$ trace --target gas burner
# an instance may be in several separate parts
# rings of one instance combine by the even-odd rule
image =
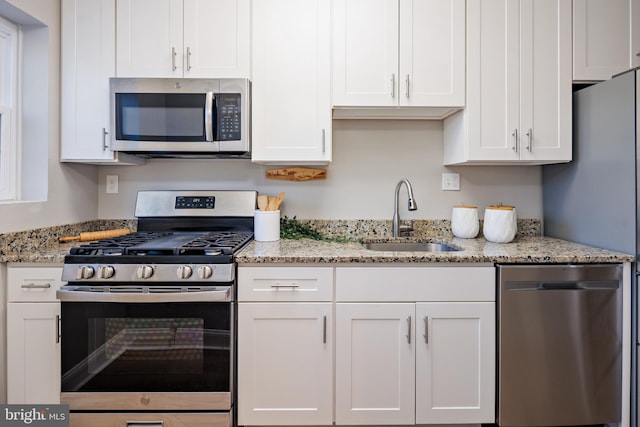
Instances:
[[[122,236],[83,244],[73,248],[65,258],[63,277],[68,282],[99,283],[118,283],[123,286],[133,282],[162,282],[164,287],[171,283],[212,282],[233,282],[235,272],[235,255],[253,240],[253,217],[256,206],[257,193],[253,191],[199,191],[139,191],[136,202],[137,232]]]
[[[199,237],[184,245],[180,249],[180,254],[187,255],[197,255],[202,254],[206,255],[233,254],[246,245],[253,237],[253,233],[238,231],[234,232],[218,231],[206,234]]]

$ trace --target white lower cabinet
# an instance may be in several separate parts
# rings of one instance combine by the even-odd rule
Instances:
[[[453,424],[495,423],[495,271],[493,266],[444,267],[414,266],[381,267],[375,266],[315,267],[239,266],[238,274],[238,425],[376,425]]]
[[[495,422],[495,280],[493,267],[347,267],[336,269],[336,425],[379,425],[489,423]]]
[[[331,425],[333,418],[333,306],[332,301],[333,277],[333,268],[239,267],[238,340],[238,425]]]
[[[494,372],[495,360],[494,347],[495,325],[495,304],[491,302],[466,302],[444,303],[416,303],[416,424],[453,423],[494,423]]]
[[[61,284],[62,267],[11,267],[7,269],[8,298],[7,311],[7,404],[56,404],[60,402],[60,379],[61,375],[59,330],[60,304],[56,299],[55,293]]]
[[[415,343],[411,329],[415,311],[415,304],[370,303],[366,304],[337,303],[336,308],[336,424],[383,424],[415,424]]]

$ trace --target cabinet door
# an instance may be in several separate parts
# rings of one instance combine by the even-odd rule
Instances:
[[[631,0],[631,54],[632,68],[640,67],[640,0]]]
[[[522,0],[520,15],[521,29],[520,46],[520,121],[519,150],[521,160],[532,162],[561,161],[570,161],[572,150],[572,104],[571,53],[572,49],[571,26],[571,0]]]
[[[571,161],[571,26],[571,0],[484,0],[467,3],[467,98],[465,110],[445,119],[443,130],[444,138],[444,164],[470,163],[483,164],[529,163],[539,164]]]
[[[468,140],[468,158],[473,160],[512,161],[519,159],[516,142],[519,130],[519,43],[520,31],[519,2],[510,0],[485,0],[467,2],[467,74],[467,104],[466,111],[469,131],[464,133]]]
[[[398,86],[400,79],[398,72],[399,15],[398,0],[334,0],[333,29],[333,106],[397,106],[400,95]]]
[[[57,404],[60,400],[60,347],[58,337],[58,322],[60,314],[60,303],[8,303],[7,309],[7,399],[9,404]]]
[[[400,0],[400,45],[399,68],[400,88],[399,101],[401,106],[465,106],[465,0]]]
[[[337,303],[336,311],[336,424],[415,424],[415,386],[414,324],[415,303],[405,303],[363,304]]]
[[[117,54],[117,77],[183,77],[183,5],[182,0],[117,0],[116,34]]]
[[[184,77],[246,78],[250,77],[249,63],[250,59],[250,9],[249,0],[184,0],[184,52],[185,56]]]
[[[593,0],[573,0],[573,81],[588,82],[607,80],[615,74],[628,70],[632,65],[632,56],[636,53],[631,50],[633,19],[631,15],[633,0],[611,0],[607,1]]]
[[[115,76],[115,0],[63,0],[61,4],[61,17],[62,21],[61,36],[61,161],[95,160],[114,161],[114,153],[110,150],[108,134],[110,126],[109,111],[109,77]]]
[[[494,423],[495,416],[495,303],[420,303],[416,304],[416,397],[416,424],[485,423]]]
[[[252,101],[252,162],[270,164],[325,164],[331,162],[330,48],[330,0],[258,0],[252,2],[252,50],[253,54]]]
[[[332,425],[333,406],[332,381],[333,371],[332,362],[333,348],[331,303],[240,303],[238,310],[238,419],[239,425]]]

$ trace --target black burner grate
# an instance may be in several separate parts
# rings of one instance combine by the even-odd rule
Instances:
[[[206,232],[139,232],[119,237],[92,242],[71,248],[70,255],[76,255],[94,257],[128,255],[152,255],[156,256],[171,255],[187,256],[192,255],[205,255],[209,256],[222,255],[231,255],[237,252],[253,239],[253,232],[237,231],[210,231]]]

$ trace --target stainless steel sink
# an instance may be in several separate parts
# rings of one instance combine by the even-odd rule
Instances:
[[[377,251],[414,251],[437,252],[445,252],[458,251],[462,249],[443,243],[427,242],[370,242],[362,244],[367,249]]]

